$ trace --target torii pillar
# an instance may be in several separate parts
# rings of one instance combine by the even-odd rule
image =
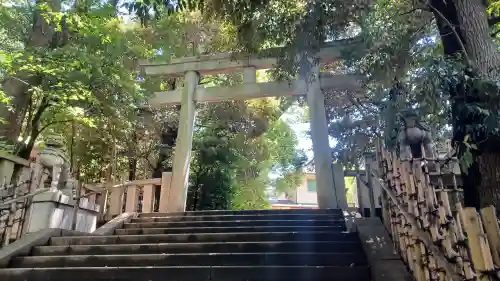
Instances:
[[[316,60],[308,59],[310,64],[299,78],[299,90],[305,91],[306,96],[309,109],[311,136],[313,147],[314,161],[316,177],[317,201],[319,209],[339,208],[347,211],[347,202],[343,183],[335,185],[334,172],[334,167],[331,150],[329,143],[329,135],[326,115],[325,102],[325,97],[322,90],[319,77],[320,71],[320,67],[318,63],[312,63]]]
[[[172,176],[171,183],[169,188],[168,197],[166,208],[167,212],[185,212],[188,187],[191,154],[196,110],[195,92],[200,80],[200,74],[195,71],[187,71],[184,77],[185,78],[181,106],[178,132],[174,154]]]

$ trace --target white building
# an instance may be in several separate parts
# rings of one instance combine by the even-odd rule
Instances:
[[[301,185],[299,185],[295,191],[290,194],[281,194],[275,199],[271,199],[270,202],[273,209],[310,208],[317,208],[316,177],[315,173],[305,173]],[[369,214],[370,206],[369,194],[364,173],[364,171],[360,171],[361,176],[357,177],[355,172],[346,171],[344,174],[344,182],[346,189],[346,197],[349,208],[367,215]],[[375,203],[375,208],[380,209],[382,204],[379,202],[380,190],[380,183],[376,179],[373,183]]]

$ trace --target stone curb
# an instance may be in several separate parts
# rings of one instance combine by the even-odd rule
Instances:
[[[379,218],[355,218],[353,225],[353,230],[357,231],[371,268],[371,281],[414,281],[414,279],[408,271],[407,268],[393,247],[393,243],[388,234],[382,222]]]
[[[82,232],[56,228],[50,228],[27,234],[20,239],[0,249],[0,268],[6,268],[13,257],[20,256],[29,255],[33,247],[47,245],[52,237],[71,236],[81,236],[104,235],[113,235],[115,230],[121,227],[124,223],[129,222],[138,214],[134,212],[121,214],[98,229],[91,233]]]

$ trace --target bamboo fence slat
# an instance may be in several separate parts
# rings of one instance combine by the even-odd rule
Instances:
[[[451,163],[444,165],[443,161],[437,158],[428,158],[424,155],[418,159],[399,159],[396,153],[387,151],[379,141],[377,151],[383,184],[382,196],[382,205],[384,223],[391,235],[395,247],[417,281],[463,281],[475,280],[482,281],[499,280],[497,271],[500,266],[500,226],[493,206],[482,209],[479,213],[473,208],[463,208],[459,196],[462,191],[457,185],[456,172],[457,159],[451,159]],[[444,176],[448,176],[448,180],[445,184]]]

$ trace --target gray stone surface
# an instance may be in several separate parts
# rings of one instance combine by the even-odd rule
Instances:
[[[28,255],[33,247],[38,246],[46,245],[49,241],[51,237],[57,237],[62,235],[61,229],[49,228],[32,233],[26,234],[23,238],[18,240],[13,243],[1,248],[0,253],[0,268],[4,268],[7,267],[11,259],[16,256],[23,255]]]
[[[375,260],[382,259],[394,259],[399,260],[400,258],[393,248],[393,243],[379,218],[356,218],[354,221],[354,226],[362,242],[366,252],[367,257]]]
[[[393,243],[381,221],[379,218],[358,218],[354,220],[353,230],[357,231],[363,247],[367,256],[368,261],[371,267],[372,281],[409,281],[414,280],[400,257],[396,252],[393,246]]]
[[[401,260],[380,260],[378,261],[370,261],[371,269],[372,281],[414,281],[414,279],[408,271],[407,268]]]
[[[111,267],[77,268],[73,267],[39,268],[15,268],[0,270],[0,280],[19,281],[69,281],[109,280],[118,281],[134,281],[141,280],[160,281],[164,280],[201,281],[209,281],[213,280],[222,281],[365,281],[369,280],[369,272],[366,266],[352,267],[299,267],[261,266],[244,267],[202,266],[190,267],[153,266],[149,267]]]
[[[129,223],[133,218],[137,216],[137,213],[133,212],[129,212],[127,213],[123,213],[105,224],[98,229],[93,232],[94,235],[110,235],[114,234],[115,230],[122,227],[125,223]]]
[[[259,241],[257,242],[210,242],[206,243],[200,242],[175,243],[125,244],[95,245],[77,245],[55,246],[38,246],[33,248],[32,253],[33,256],[53,256],[76,255],[117,255],[167,253],[171,254],[188,253],[257,253],[270,252],[293,253],[340,253],[354,253],[364,255],[363,249],[358,241],[344,242],[318,241],[313,242],[309,241],[302,242],[298,241]]]
[[[8,269],[0,269],[0,280],[23,281],[113,280],[117,281],[164,280],[166,275],[169,280],[198,281],[204,280],[237,281],[370,281],[370,269],[366,256],[357,233],[344,232],[339,229],[330,227],[329,231],[313,231],[306,229],[290,232],[263,232],[254,226],[253,219],[241,220],[239,216],[234,216],[232,220],[221,220],[225,222],[238,221],[248,232],[236,233],[231,229],[221,227],[217,233],[192,233],[190,228],[184,228],[185,233],[171,234],[120,235],[114,227],[125,227],[125,221],[129,220],[128,225],[146,223],[182,225],[189,224],[189,220],[158,218],[150,215],[144,217],[124,214],[109,223],[98,232],[105,235],[92,235],[63,231],[44,235],[46,246],[34,246],[28,255],[11,258]],[[282,220],[272,219],[274,211],[261,211],[255,214],[258,222],[272,228],[280,227]],[[214,217],[204,222],[199,220],[196,213],[192,224],[206,223],[210,222],[209,228],[217,228],[221,221],[216,219],[222,215],[214,212]],[[162,228],[135,228],[120,229],[127,231],[161,230],[165,232]],[[293,215],[290,221],[303,222],[302,216]],[[165,225],[165,229],[172,229],[170,225]],[[296,212],[290,209],[289,214]],[[325,211],[317,211],[321,215]],[[178,217],[186,217],[184,213]]]
[[[116,228],[121,227],[125,221],[129,221],[134,217],[135,213],[125,213],[113,220],[103,226],[104,229],[99,229],[93,233],[90,233],[57,228],[48,228],[24,235],[22,238],[0,249],[0,268],[5,268],[14,257],[20,256],[29,255],[33,248],[37,246],[43,246],[48,244],[51,238],[65,236],[63,237],[82,236],[90,236],[112,234]]]
[[[90,236],[56,237],[51,240],[51,246],[80,245],[128,244],[176,243],[187,243],[194,242],[205,243],[222,241],[227,242],[238,242],[245,241],[249,242],[266,241],[294,241],[298,242],[311,241],[326,241],[351,242],[360,241],[356,233],[338,232],[333,231],[325,232],[271,232],[211,233],[198,233],[194,235],[192,233],[172,234],[131,235],[110,235]]]
[[[68,196],[64,195],[61,191],[52,192],[48,191],[37,195],[33,197],[33,203],[30,213],[28,225],[28,233],[34,232],[48,228],[52,228],[71,229],[73,218],[75,201]],[[80,206],[77,217],[76,230],[90,233],[95,230],[99,207],[94,204],[90,204],[86,198],[80,202]]]

